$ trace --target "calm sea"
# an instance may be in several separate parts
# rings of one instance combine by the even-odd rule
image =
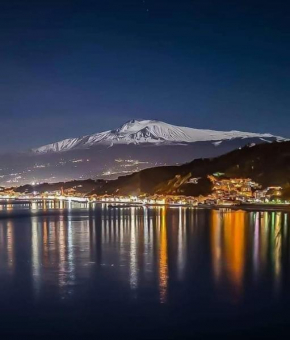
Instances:
[[[103,205],[35,203],[31,205],[0,204],[0,337],[20,339],[42,338],[115,339],[171,339],[222,338],[276,337],[290,330],[290,217],[288,213],[278,212],[251,212],[159,207],[110,209]]]

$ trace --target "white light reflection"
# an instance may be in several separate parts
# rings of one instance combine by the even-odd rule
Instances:
[[[178,279],[181,280],[183,279],[184,270],[185,266],[186,248],[186,209],[179,207],[179,218],[178,229],[177,250],[177,271]]]
[[[32,247],[32,267],[33,281],[34,291],[38,296],[40,289],[40,282],[41,270],[40,272],[41,264],[40,243],[40,239],[41,235],[39,235],[38,225],[38,221],[36,217],[32,217],[32,237],[31,241]]]
[[[152,236],[153,230],[152,221],[152,216],[148,222],[148,208],[144,206],[144,215],[143,219],[144,229],[144,256],[145,270],[145,274],[148,280],[148,275],[153,273],[153,257]]]
[[[137,288],[138,284],[138,272],[137,253],[137,249],[136,228],[136,208],[132,207],[134,208],[131,208],[131,215],[130,213],[131,218],[131,222],[130,226],[131,230],[130,241],[130,286],[133,290]]]
[[[7,251],[8,259],[7,257],[8,263],[8,268],[12,270],[14,269],[14,239],[13,226],[11,221],[8,221],[7,224]]]

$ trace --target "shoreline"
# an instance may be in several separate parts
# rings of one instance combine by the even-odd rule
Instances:
[[[220,210],[218,209],[230,210],[239,211],[237,210],[252,211],[290,211],[290,204],[275,204],[267,203],[263,204],[259,203],[247,203],[236,205],[228,205],[208,204],[204,204],[194,205],[189,203],[187,204],[178,203],[174,204],[166,203],[153,203],[131,202],[121,202],[95,201],[89,201],[78,200],[78,198],[70,197],[72,198],[65,198],[62,200],[69,202],[83,203],[92,204],[105,204],[111,209],[125,208],[138,207],[181,207],[199,209],[213,209]],[[52,201],[59,201],[59,198],[54,199],[50,198],[38,198],[12,199],[0,199],[0,205],[13,204],[13,205],[22,204],[29,204],[33,202]]]
[[[198,205],[186,204],[172,204],[150,203],[146,204],[133,202],[112,202],[96,201],[91,203],[100,204],[112,205],[111,209],[118,208],[122,208],[124,205],[124,208],[129,207],[152,207],[156,206],[175,207],[182,207],[200,209],[219,209],[232,210],[239,211],[237,210],[254,211],[290,211],[290,204],[270,204],[268,203],[264,204],[250,203],[246,204],[234,205],[214,205],[202,204]]]
[[[257,204],[252,204],[231,205],[225,206],[227,205],[200,205],[199,207],[206,209],[213,209],[220,210],[218,209],[230,210],[239,211],[237,210],[252,211],[289,211],[290,213],[290,204]]]

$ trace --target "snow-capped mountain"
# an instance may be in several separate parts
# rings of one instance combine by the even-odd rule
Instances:
[[[68,139],[40,147],[28,152],[0,156],[0,185],[9,186],[35,182],[54,182],[90,178],[101,178],[110,179],[129,174],[146,168],[167,165],[173,165],[186,163],[198,158],[209,158],[218,156],[246,145],[250,147],[256,144],[286,140],[284,138],[271,135],[236,131],[221,131],[203,130],[176,126],[155,120],[131,120],[117,129],[77,138]]]
[[[197,129],[172,125],[156,120],[131,120],[120,127],[116,129],[77,138],[73,138],[67,139],[40,147],[32,150],[36,153],[40,153],[61,152],[92,147],[98,145],[103,145],[112,146],[118,144],[134,144],[136,145],[148,143],[158,145],[186,143],[192,143],[210,141],[214,142],[215,146],[219,145],[222,141],[240,138],[240,139],[257,138],[263,141],[268,141],[273,139],[282,140],[282,137],[276,137],[270,134],[264,134],[235,131],[218,131]]]

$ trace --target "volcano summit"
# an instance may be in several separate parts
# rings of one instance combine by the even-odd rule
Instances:
[[[93,147],[97,145],[103,145],[112,146],[118,144],[134,144],[136,145],[149,143],[155,145],[162,145],[166,144],[170,145],[184,143],[192,143],[209,141],[210,142],[215,142],[218,146],[217,142],[227,141],[237,139],[242,139],[257,138],[263,141],[271,141],[274,139],[281,139],[281,137],[276,137],[270,134],[263,134],[234,131],[224,132],[226,131],[219,131],[196,129],[171,125],[157,120],[131,120],[116,129],[77,138],[70,138],[34,149],[32,150],[37,153],[60,152]]]
[[[70,138],[32,149],[30,151],[2,156],[0,160],[0,184],[8,186],[34,182],[47,182],[66,181],[74,179],[97,178],[113,178],[146,168],[163,165],[173,165],[185,163],[197,158],[215,157],[246,145],[284,141],[284,138],[267,134],[233,131],[220,131],[196,129],[171,125],[157,120],[132,120],[115,129],[77,138]]]

